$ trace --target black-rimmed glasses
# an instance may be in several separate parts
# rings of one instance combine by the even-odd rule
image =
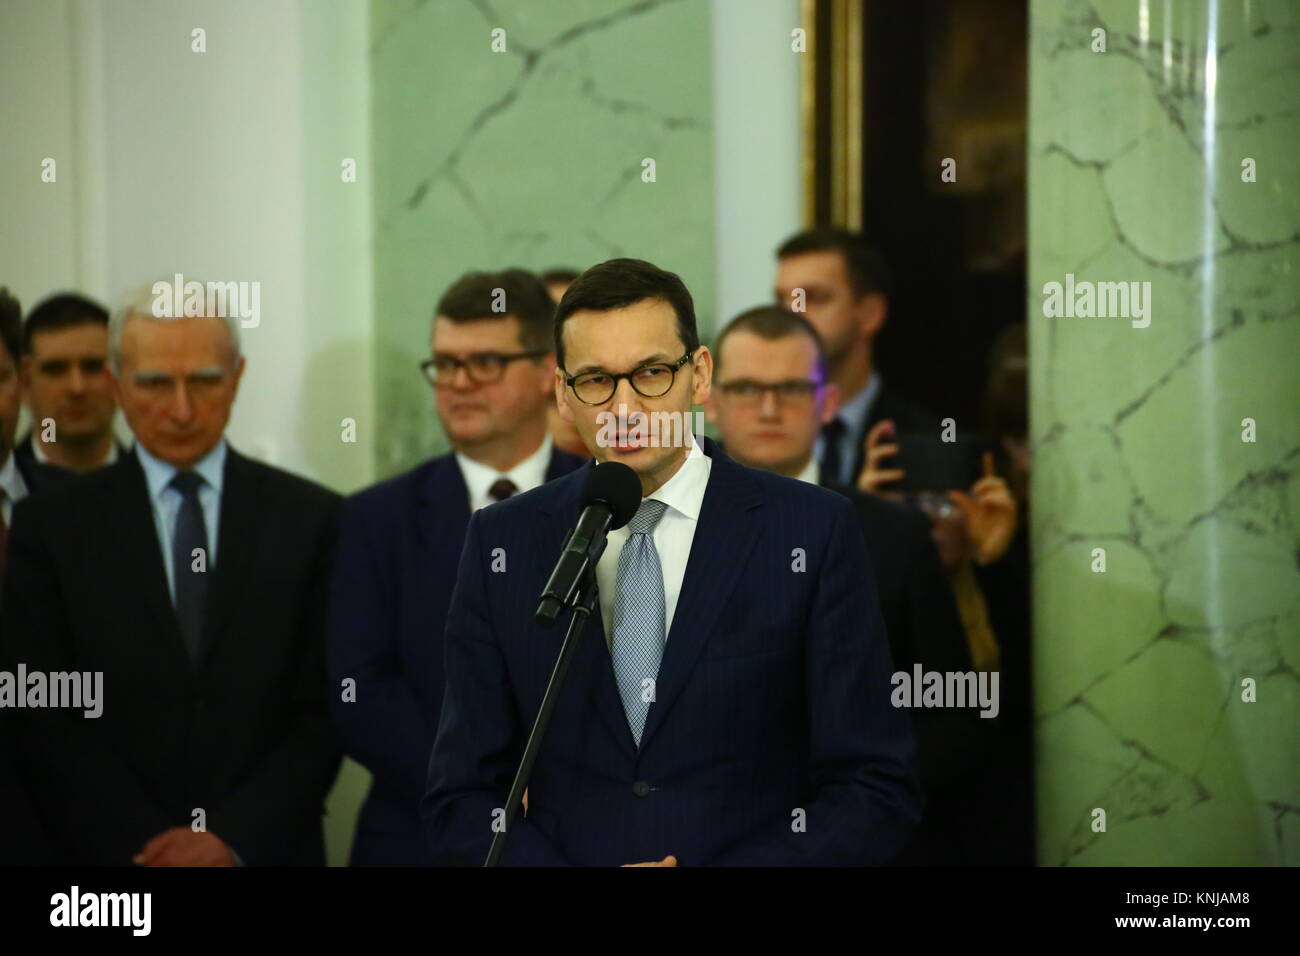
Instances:
[[[809,403],[821,387],[821,383],[810,380],[796,379],[773,383],[765,383],[746,379],[717,383],[716,387],[729,398],[742,405],[760,405],[765,394],[770,393],[781,403],[793,405]]]
[[[474,353],[462,359],[451,355],[436,355],[420,363],[420,367],[427,380],[433,385],[452,381],[460,368],[464,368],[469,379],[476,384],[493,384],[501,380],[508,365],[515,361],[527,358],[539,358],[549,353],[546,349],[505,354],[492,352]]]
[[[635,391],[643,397],[652,398],[662,397],[673,387],[676,372],[690,360],[692,352],[688,350],[676,363],[649,363],[624,373],[612,373],[601,370],[582,373],[575,376],[566,376],[565,381],[579,400],[588,405],[600,405],[610,400],[615,393],[620,380],[627,379]]]

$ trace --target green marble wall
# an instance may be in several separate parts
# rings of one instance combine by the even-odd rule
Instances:
[[[1032,0],[1029,213],[1035,588],[1040,860],[1043,864],[1300,864],[1300,183],[1300,2],[1190,0]],[[1045,317],[1043,287],[1069,274],[1078,282],[1150,282],[1151,319]],[[1243,159],[1255,160],[1255,182],[1243,182]],[[1093,52],[1096,29],[1105,30],[1106,52]],[[1244,418],[1254,421],[1255,441],[1243,441]],[[1243,702],[1243,680],[1253,681],[1255,701]],[[1097,548],[1105,550],[1105,572],[1093,570]],[[1095,829],[1095,809],[1106,811],[1105,832]]]
[[[432,396],[416,365],[428,352],[432,312],[440,292],[468,269],[579,267],[622,255],[644,258],[681,274],[695,297],[703,332],[713,325],[713,216],[709,4],[696,0],[563,0],[372,0],[371,17],[376,309],[377,473],[385,477],[446,448],[433,411]],[[504,29],[506,53],[491,51],[495,28]],[[643,160],[654,159],[656,182],[642,182]]]

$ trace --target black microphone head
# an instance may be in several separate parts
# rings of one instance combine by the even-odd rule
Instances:
[[[612,517],[610,530],[621,528],[632,519],[640,505],[642,497],[642,489],[640,479],[632,468],[620,462],[609,461],[595,465],[589,473],[583,490],[582,507],[595,503],[603,503],[610,509]]]

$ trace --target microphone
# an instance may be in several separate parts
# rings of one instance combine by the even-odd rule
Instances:
[[[583,510],[576,526],[570,534],[542,593],[534,620],[545,626],[553,625],[564,608],[572,606],[576,592],[596,565],[605,548],[607,532],[626,526],[641,504],[641,482],[635,471],[621,462],[604,462],[594,466],[588,474],[582,496]]]

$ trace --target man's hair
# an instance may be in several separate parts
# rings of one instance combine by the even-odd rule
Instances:
[[[6,287],[0,287],[0,341],[16,365],[20,359],[22,338],[21,305]]]
[[[868,242],[863,234],[836,227],[818,227],[795,234],[782,243],[777,252],[778,260],[798,255],[821,252],[837,252],[842,255],[854,294],[859,298],[870,293],[889,294],[889,275],[883,259],[877,250]]]
[[[97,302],[76,293],[60,293],[47,298],[32,308],[25,321],[22,334],[22,346],[25,354],[30,354],[34,336],[43,332],[57,331],[86,324],[97,324],[107,327],[109,320],[109,311]]]
[[[457,323],[487,319],[501,319],[511,314],[519,320],[521,345],[527,351],[549,351],[551,347],[551,333],[555,306],[544,284],[535,274],[519,268],[512,268],[497,272],[469,272],[457,279],[446,291],[437,303],[436,314]],[[495,311],[493,305],[500,305],[505,311]]]
[[[126,323],[131,317],[153,322],[175,321],[184,317],[180,302],[175,302],[169,312],[160,316],[154,314],[154,307],[160,296],[153,291],[161,285],[172,286],[172,278],[161,278],[132,289],[121,298],[109,317],[108,326],[108,360],[114,375],[120,375],[121,367],[122,340]],[[227,332],[231,354],[232,366],[237,365],[241,357],[240,320],[227,310],[227,314],[218,316],[201,316],[221,321]],[[207,283],[192,280],[207,289]]]
[[[672,306],[676,315],[678,333],[687,351],[693,353],[700,345],[693,299],[679,276],[643,260],[627,258],[616,258],[600,263],[581,274],[569,287],[555,310],[554,340],[558,366],[564,368],[563,325],[569,316],[578,311],[606,312],[622,308],[647,300],[661,300]]]
[[[768,341],[775,341],[794,335],[804,335],[811,339],[815,346],[818,367],[826,378],[826,361],[821,337],[814,327],[806,318],[782,307],[773,305],[766,305],[750,309],[733,318],[717,337],[714,356],[715,368],[721,370],[722,348],[727,337],[736,332],[748,332]]]

